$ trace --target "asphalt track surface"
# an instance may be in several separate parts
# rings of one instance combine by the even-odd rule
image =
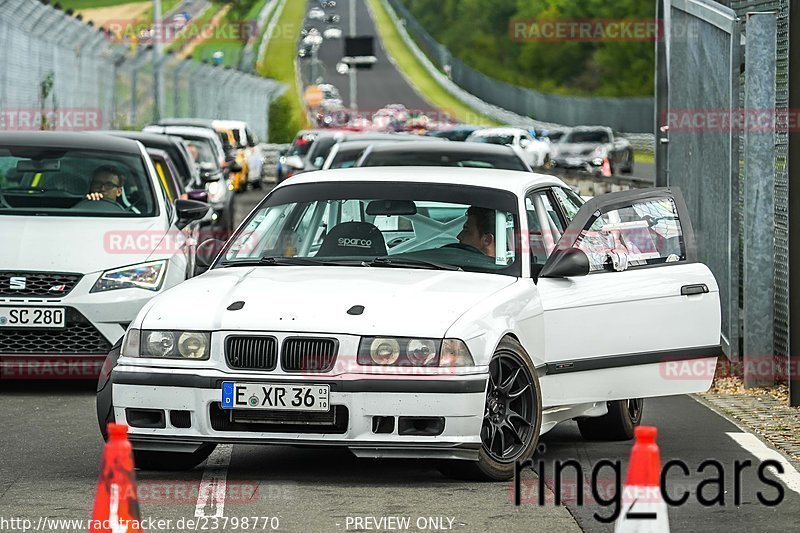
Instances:
[[[357,69],[357,110],[366,113],[374,112],[389,104],[400,103],[411,109],[426,112],[436,111],[407,81],[391,62],[382,46],[366,3],[362,0],[339,0],[335,8],[326,10],[326,15],[336,13],[341,17],[340,22],[334,25],[341,28],[344,36],[348,35],[350,24],[349,11],[349,1],[356,1],[356,33],[361,36],[370,35],[374,36],[376,63],[371,69]],[[350,104],[349,76],[336,73],[336,65],[344,55],[344,39],[326,40],[320,45],[318,59],[321,67],[316,70],[316,76],[323,76],[325,82],[334,84],[338,89],[346,107]],[[311,58],[298,60],[304,84],[308,84],[312,74]],[[315,27],[322,32],[330,25],[318,20],[305,19],[304,24]],[[315,0],[311,0],[308,5],[319,5]]]
[[[170,519],[169,527],[150,527],[150,531],[190,531],[187,520],[201,520],[209,531],[216,513],[218,531],[254,531],[232,527],[231,520],[247,516],[277,519],[278,531],[303,532],[371,531],[547,532],[566,531],[611,532],[614,525],[600,523],[593,515],[609,517],[615,509],[613,498],[616,474],[609,467],[598,471],[594,485],[601,500],[591,498],[592,470],[602,460],[619,461],[622,480],[626,471],[631,442],[585,442],[573,422],[566,422],[544,436],[535,462],[548,487],[554,488],[556,462],[577,461],[581,468],[580,478],[574,468],[564,468],[561,487],[562,505],[555,505],[553,490],[546,489],[544,505],[538,505],[536,475],[529,470],[524,471],[520,507],[513,506],[513,484],[453,481],[443,477],[429,461],[355,459],[347,450],[238,445],[214,453],[223,465],[214,467],[205,463],[191,471],[163,473],[144,471],[137,472],[142,517]],[[93,383],[82,382],[41,382],[3,381],[0,390],[0,530],[15,531],[5,519],[29,519],[35,527],[40,518],[85,520],[90,517],[102,446],[95,415]],[[673,499],[688,491],[688,503],[668,510],[672,531],[792,531],[800,521],[800,476],[795,472],[778,483],[784,495],[778,506],[768,507],[759,502],[757,492],[770,501],[778,499],[778,490],[757,478],[758,458],[733,439],[751,438],[744,431],[688,395],[646,400],[643,423],[658,427],[662,465],[673,458],[684,462],[690,473],[671,469],[666,490]],[[224,501],[197,505],[201,487],[212,477],[225,479]],[[251,191],[237,196],[237,221],[242,219],[267,191]],[[701,488],[701,482],[721,476],[716,466],[697,471],[705,460],[719,461],[724,478],[722,492],[712,483]],[[740,475],[741,502],[735,504],[736,482],[734,462],[752,462]],[[401,530],[396,523],[366,522],[368,517],[410,519],[410,527]],[[708,499],[722,493],[724,505],[716,503],[706,508],[696,500],[699,488]],[[577,501],[578,478],[586,491],[582,505]],[[49,529],[85,531],[85,527]],[[258,531],[271,531],[260,521]]]

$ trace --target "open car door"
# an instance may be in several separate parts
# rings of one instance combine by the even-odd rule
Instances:
[[[717,282],[707,266],[698,262],[692,226],[681,193],[673,187],[612,193],[591,199],[579,209],[549,255],[537,282],[543,306],[545,335],[545,374],[541,377],[542,392],[548,406],[689,393],[707,390],[713,377],[717,358],[720,354],[720,306]],[[589,272],[582,275],[560,275],[552,267],[563,254],[577,254],[585,269],[585,258],[572,248],[580,249],[589,260]]]

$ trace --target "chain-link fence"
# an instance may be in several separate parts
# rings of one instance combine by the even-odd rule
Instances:
[[[728,355],[735,359],[743,355],[746,385],[772,384],[786,369],[789,344],[788,139],[790,121],[798,112],[789,108],[789,0],[659,0],[659,18],[665,21],[666,37],[657,47],[657,93],[658,119],[657,184],[682,187],[698,237],[700,259],[711,267],[719,284],[722,307],[722,333]],[[747,375],[754,357],[767,362],[768,370]]]
[[[156,118],[154,77],[155,55],[153,47],[122,42],[110,32],[95,27],[58,9],[34,0],[0,0],[0,129],[96,129],[115,128],[138,129]],[[162,116],[233,119],[247,121],[256,134],[267,140],[269,103],[284,90],[284,86],[274,81],[236,70],[180,58],[167,52],[158,64],[163,74],[163,93]]]

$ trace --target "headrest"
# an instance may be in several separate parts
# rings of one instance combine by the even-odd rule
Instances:
[[[346,222],[334,226],[324,239],[316,256],[321,257],[354,256],[367,256],[374,257],[387,255],[387,251],[384,238],[380,230],[371,223],[363,222]]]

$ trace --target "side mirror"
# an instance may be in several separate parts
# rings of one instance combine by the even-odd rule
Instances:
[[[530,145],[530,141],[527,139],[521,139],[519,145],[520,143],[520,147],[525,148],[529,146]]]
[[[303,169],[304,165],[302,159],[298,156],[290,156],[286,158],[284,164],[295,169],[299,170]]]
[[[198,189],[192,190],[187,192],[188,198],[195,201],[206,203],[208,202],[208,191],[204,189]]]
[[[222,249],[224,242],[218,239],[209,239],[202,242],[196,249],[196,268],[202,272],[208,269],[214,259]]]
[[[587,275],[590,270],[590,265],[588,257],[583,251],[577,248],[571,248],[566,250],[554,252],[549,258],[543,267],[539,275],[540,278],[562,278]]]
[[[177,199],[175,202],[175,206],[178,217],[177,225],[179,228],[183,228],[191,222],[197,220],[199,220],[206,216],[210,208],[208,204],[194,200],[184,199]]]
[[[221,174],[212,162],[204,162],[199,164],[199,168],[201,180],[205,183],[217,181],[221,178]]]

